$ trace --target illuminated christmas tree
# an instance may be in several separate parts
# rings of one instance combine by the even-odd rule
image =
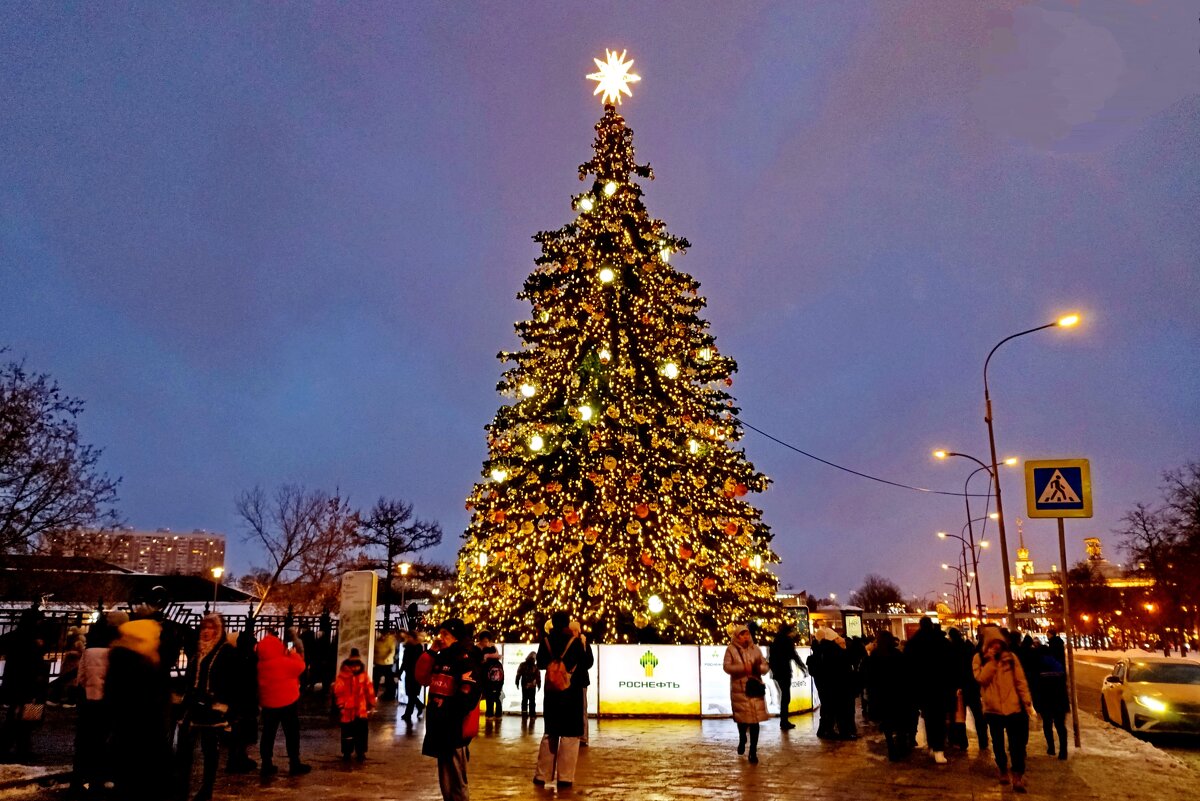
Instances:
[[[781,619],[769,529],[745,496],[765,490],[769,482],[734,445],[743,435],[728,388],[737,364],[720,353],[699,312],[705,305],[696,280],[670,265],[689,245],[646,212],[635,177],[654,178],[649,167],[635,164],[632,133],[614,105],[637,77],[627,72],[632,63],[611,52],[593,76],[605,104],[591,160],[580,166],[579,179],[593,178],[585,191],[573,198],[574,219],[558,230],[535,235],[543,250],[518,297],[531,303],[532,317],[516,324],[521,350],[499,354],[510,365],[497,389],[516,401],[500,408],[488,429],[488,459],[466,505],[473,513],[458,560],[459,587],[447,606],[477,627],[526,634],[554,609],[565,609],[609,642],[626,642],[650,636],[676,642],[723,643],[729,623],[756,619],[773,628]]]

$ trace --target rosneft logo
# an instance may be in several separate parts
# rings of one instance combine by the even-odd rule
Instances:
[[[618,687],[634,689],[680,689],[682,685],[672,681],[618,681]],[[660,664],[659,659],[648,649],[638,661],[643,669],[645,678],[653,678],[655,668]]]

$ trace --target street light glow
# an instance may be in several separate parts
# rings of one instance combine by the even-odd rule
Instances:
[[[406,577],[411,569],[412,565],[409,563],[401,563],[398,567],[400,573],[402,577]]]
[[[947,533],[943,531],[938,531],[937,534],[938,537],[944,539],[947,537]]]
[[[933,456],[938,459],[943,459],[947,458],[948,453],[944,450],[937,450],[933,451]]]
[[[1069,314],[1059,319],[1056,324],[1061,327],[1072,327],[1080,322],[1080,316],[1077,314]]]
[[[1010,457],[1004,460],[1004,464],[1008,466],[1014,466],[1018,464],[1019,460],[1017,457]]]

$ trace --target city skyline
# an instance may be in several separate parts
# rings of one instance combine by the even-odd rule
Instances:
[[[1117,562],[1119,517],[1137,501],[1155,502],[1160,473],[1194,459],[1200,435],[1200,353],[1197,124],[1192,13],[1183,3],[1133,7],[1044,4],[979,8],[753,8],[678,19],[667,9],[561,8],[542,3],[494,15],[466,7],[384,11],[251,7],[235,16],[197,7],[161,12],[27,7],[0,10],[6,113],[0,133],[0,344],[86,402],[83,438],[104,450],[103,469],[123,478],[119,508],[132,526],[226,531],[231,571],[263,563],[240,540],[233,499],[246,488],[294,483],[343,492],[365,509],[381,495],[402,498],[446,530],[442,546],[421,556],[451,564],[469,515],[462,505],[478,476],[502,367],[493,354],[517,344],[511,325],[529,310],[514,298],[538,253],[532,234],[564,225],[601,108],[585,76],[606,47],[627,50],[642,78],[620,108],[657,180],[645,184],[648,210],[694,244],[678,264],[698,279],[718,346],[740,364],[731,390],[748,425],[837,464],[904,484],[960,492],[967,466],[931,458],[937,446],[988,458],[982,394],[982,360],[1000,339],[1075,310],[1084,316],[1077,329],[1045,331],[1003,346],[989,368],[1000,456],[1090,458],[1097,516],[1066,524],[1071,561],[1084,559],[1083,538],[1098,535]],[[942,564],[959,552],[935,536],[964,524],[962,499],[894,488],[835,471],[749,430],[741,443],[753,464],[776,481],[759,502],[774,533],[782,586],[846,598],[868,572],[893,578],[910,595],[941,594]],[[1020,468],[1002,468],[1011,563],[1025,500]],[[1053,521],[1025,521],[1025,540],[1039,563],[1057,562]],[[1004,605],[998,547],[980,560],[985,603]]]

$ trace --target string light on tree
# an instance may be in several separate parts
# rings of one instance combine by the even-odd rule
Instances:
[[[538,636],[543,616],[562,608],[608,642],[638,641],[650,625],[665,642],[713,643],[725,641],[727,625],[748,619],[763,620],[770,629],[783,620],[771,564],[779,560],[769,547],[773,535],[750,499],[770,484],[737,446],[743,433],[729,388],[736,362],[719,352],[700,312],[706,306],[697,281],[674,265],[690,246],[646,210],[638,180],[653,178],[649,166],[636,164],[632,134],[614,105],[636,80],[624,55],[609,50],[591,77],[605,103],[590,158],[579,170],[591,188],[574,199],[578,215],[562,228],[536,234],[542,251],[518,296],[532,311],[515,325],[521,348],[499,354],[507,367],[499,388],[511,398],[488,425],[488,453],[480,480],[466,499],[471,515],[459,561],[457,590],[433,614],[457,614],[471,624],[521,638]]]

